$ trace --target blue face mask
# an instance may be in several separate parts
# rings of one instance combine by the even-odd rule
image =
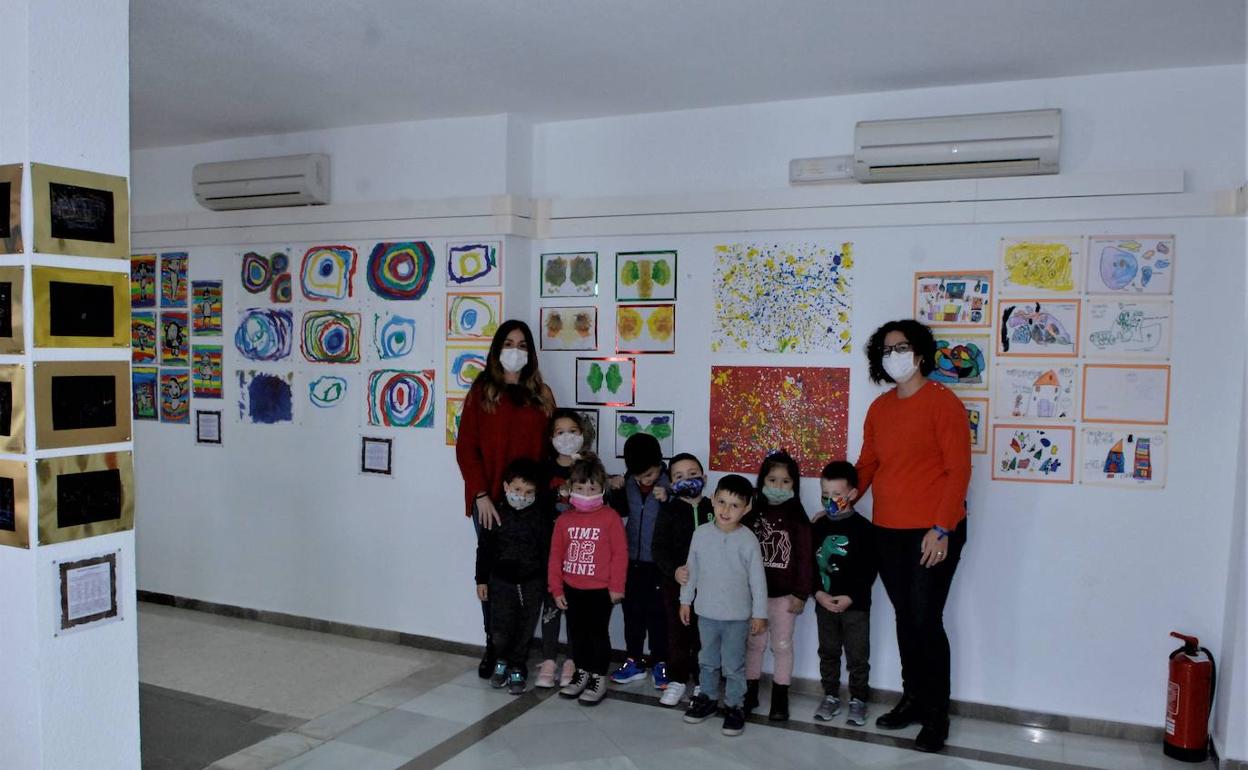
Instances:
[[[783,489],[772,487],[763,487],[762,494],[771,505],[778,505],[784,503],[790,500],[794,497],[794,492],[790,489]]]
[[[671,488],[673,493],[678,497],[693,498],[699,497],[703,492],[705,485],[705,479],[696,477],[683,479],[674,483]]]

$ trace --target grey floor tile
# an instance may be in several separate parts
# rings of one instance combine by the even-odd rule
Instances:
[[[351,703],[304,723],[297,728],[296,732],[307,736],[324,740],[330,739],[363,722],[384,712],[384,708],[362,704]]]
[[[140,693],[140,717],[141,747],[144,768],[161,768],[204,767],[219,759],[256,743],[276,733],[278,729],[250,723],[251,716],[232,708],[208,705],[144,688]]]
[[[276,766],[273,770],[394,770],[407,762],[407,758],[359,746],[331,741],[295,758]]]
[[[454,735],[465,728],[463,724],[397,709],[378,715],[339,735],[337,741],[409,757],[415,757]]]
[[[304,718],[281,714],[273,713],[266,713],[251,720],[253,723],[282,730],[292,730],[302,725],[308,720]]]
[[[439,770],[515,770],[525,767],[518,755],[504,744],[491,738],[487,738],[438,766]]]
[[[517,728],[514,724],[495,734],[498,739],[506,741],[509,746],[521,759],[526,767],[566,762],[571,760],[586,761],[624,755],[625,751],[594,724],[588,720],[569,730],[529,729]],[[617,704],[604,703],[593,708],[605,709]]]
[[[430,686],[419,680],[413,681],[411,676],[398,682],[379,689],[356,701],[359,703],[387,708],[394,708],[428,691]]]
[[[399,709],[410,712],[466,724],[478,721],[487,715],[511,703],[515,699],[503,690],[472,688],[454,684],[444,684],[397,705]]]
[[[528,765],[525,770],[638,770],[637,766],[626,756],[615,756],[617,757],[600,758],[539,765]]]
[[[321,745],[322,741],[295,733],[285,732],[273,736],[246,748],[239,752],[219,760],[210,767],[211,770],[266,770],[303,754]]]
[[[575,699],[566,699],[556,695],[547,699],[539,706],[525,713],[512,723],[515,727],[532,728],[566,724],[570,723],[574,725],[588,720],[588,713],[593,710],[579,705]]]

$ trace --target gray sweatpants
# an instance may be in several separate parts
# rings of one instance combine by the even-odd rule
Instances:
[[[816,603],[821,681],[825,694],[840,697],[841,653],[844,648],[848,673],[850,697],[865,701],[869,700],[870,612],[850,609],[840,613],[829,612]]]

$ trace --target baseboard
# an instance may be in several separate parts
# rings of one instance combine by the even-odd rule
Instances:
[[[484,652],[483,646],[388,630],[331,621],[284,613],[261,610],[148,591],[138,590],[137,597],[139,601],[282,626],[479,658]],[[1164,732],[1161,727],[1024,710],[994,705],[952,700],[950,713],[977,719],[1065,732],[1161,744]],[[794,692],[813,695],[823,695],[819,680],[796,678],[791,686]],[[895,691],[873,688],[873,700],[885,704],[895,703],[901,694]],[[1235,760],[1222,760],[1221,770],[1248,770],[1248,763]],[[616,659],[623,660],[624,651],[616,651]]]

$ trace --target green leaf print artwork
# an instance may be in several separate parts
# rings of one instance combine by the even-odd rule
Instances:
[[[599,364],[595,363],[590,366],[586,376],[586,383],[590,388],[593,393],[598,393],[602,388],[604,381],[604,374],[602,368]]]
[[[624,381],[619,364],[612,363],[608,368],[605,380],[608,390],[613,394],[617,394]]]

